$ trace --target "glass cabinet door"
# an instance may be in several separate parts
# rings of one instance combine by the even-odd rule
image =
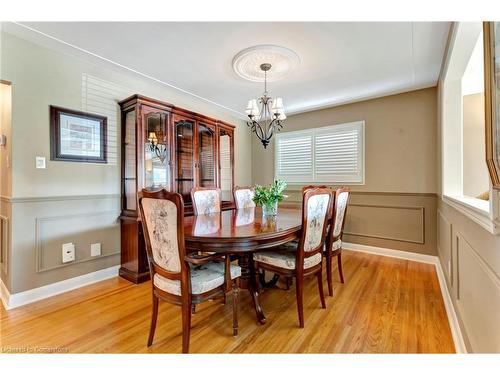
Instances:
[[[124,191],[123,202],[123,209],[126,210],[135,211],[137,207],[136,202],[137,185],[136,166],[136,110],[132,110],[124,113],[124,122],[125,122],[123,138],[123,187]]]
[[[212,187],[216,186],[215,173],[215,142],[216,138],[215,130],[213,126],[199,122],[198,125],[198,143],[197,145],[199,153],[198,174],[199,172],[199,185],[203,187]]]
[[[191,203],[190,191],[195,185],[194,160],[194,127],[195,123],[193,120],[185,119],[180,119],[174,123],[174,129],[176,149],[176,170],[175,177],[176,191],[182,195],[185,203]]]
[[[146,188],[154,189],[164,187],[168,188],[170,185],[170,149],[168,140],[167,125],[168,118],[166,113],[162,112],[150,112],[144,114],[145,145],[144,150],[144,184]]]
[[[233,196],[232,192],[233,188],[233,158],[232,154],[233,142],[233,133],[220,127],[219,132],[219,154],[220,186],[222,198],[223,201],[233,201]]]

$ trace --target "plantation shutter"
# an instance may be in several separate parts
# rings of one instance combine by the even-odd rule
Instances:
[[[313,177],[313,157],[312,153],[313,143],[313,138],[311,132],[295,132],[279,134],[276,139],[275,156],[275,173],[277,178],[282,179],[288,182],[295,182],[310,181]]]
[[[291,183],[351,183],[360,184],[364,183],[364,121],[355,122],[294,132],[281,133],[276,136],[275,147],[275,177]]]
[[[314,163],[315,181],[324,182],[350,182],[359,183],[363,181],[363,162],[362,158],[363,154],[362,149],[363,144],[361,123],[356,123],[352,124],[340,125],[323,129],[319,128],[315,130],[314,145]]]

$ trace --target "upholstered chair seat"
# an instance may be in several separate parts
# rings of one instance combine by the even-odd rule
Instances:
[[[263,263],[269,264],[269,265],[285,269],[294,270],[296,267],[296,257],[294,252],[288,251],[278,251],[274,252],[264,252],[258,253],[254,255],[254,260]],[[322,256],[320,252],[310,257],[304,258],[304,269],[310,268],[322,262]]]
[[[190,265],[191,287],[191,294],[202,294],[223,285],[225,281],[224,267],[224,263],[220,262],[212,262],[199,266]],[[154,285],[160,289],[171,294],[181,296],[181,285],[179,280],[170,280],[158,274],[154,274]],[[231,264],[230,269],[231,278],[232,280],[241,276],[241,269],[239,266]]]

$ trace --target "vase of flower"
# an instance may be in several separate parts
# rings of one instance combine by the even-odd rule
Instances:
[[[254,190],[255,192],[253,200],[257,205],[262,207],[262,215],[266,217],[271,216],[276,216],[278,212],[278,203],[284,200],[286,197],[283,192],[287,185],[285,181],[281,180],[274,180],[272,184],[268,187],[264,186],[256,185]]]
[[[273,203],[262,205],[262,215],[265,216],[276,216],[278,212],[278,201],[276,201]]]

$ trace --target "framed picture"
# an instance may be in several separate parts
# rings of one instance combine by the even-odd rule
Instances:
[[[99,163],[107,163],[106,139],[107,135],[107,117],[63,108],[54,106],[50,106],[50,134],[51,160],[62,161]]]
[[[493,187],[500,190],[500,22],[483,22],[485,73],[485,108],[486,144],[486,156],[489,173],[491,177]]]

